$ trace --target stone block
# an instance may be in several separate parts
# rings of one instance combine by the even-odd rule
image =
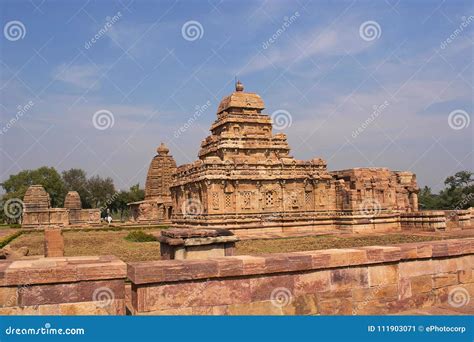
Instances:
[[[227,310],[229,315],[282,315],[283,313],[282,308],[274,305],[271,301],[260,301],[256,302],[241,304],[237,304],[229,305]]]
[[[441,259],[437,259],[433,260],[433,264],[435,271],[435,273],[446,273],[455,272],[459,269],[458,268],[457,262],[455,258],[445,258]]]
[[[330,254],[325,251],[308,251],[304,252],[300,252],[294,253],[291,254],[296,254],[309,255],[311,258],[311,268],[314,269],[326,268],[329,266],[330,262]]]
[[[227,257],[223,258],[213,259],[217,262],[218,268],[218,276],[221,277],[239,276],[243,275],[243,261],[239,259],[235,258],[228,258]]]
[[[318,313],[322,315],[353,315],[353,304],[350,298],[335,298],[333,299],[318,301]]]
[[[403,300],[408,298],[412,296],[411,286],[411,282],[409,278],[400,278],[398,284],[398,289],[399,293],[398,298],[399,300]]]
[[[298,274],[293,277],[295,282],[294,287],[295,296],[298,296],[306,294],[315,294],[313,293],[328,291],[330,288],[330,272],[326,270],[320,270],[307,273]]]
[[[430,292],[433,288],[433,277],[430,275],[424,275],[422,276],[418,276],[410,278],[412,296],[422,293]]]
[[[19,288],[11,286],[12,287],[0,287],[0,307],[10,307],[18,305],[18,290]]]
[[[136,310],[140,312],[159,310],[174,308],[200,306],[212,306],[227,305],[239,303],[246,303],[250,302],[250,283],[249,279],[219,279],[221,280],[198,281],[181,282],[174,284],[159,284],[152,286],[141,287],[137,289]]]
[[[44,249],[46,257],[64,257],[64,239],[62,234],[62,230],[59,228],[45,228],[44,233]]]
[[[352,288],[352,297],[355,302],[369,302],[375,300],[396,300],[398,297],[398,284],[391,284],[389,285],[378,286],[367,288]]]
[[[390,265],[372,266],[368,268],[369,280],[369,286],[376,286],[390,284],[396,284],[398,280],[398,264],[394,265]]]
[[[338,290],[349,289],[356,286],[365,287],[369,286],[368,279],[368,271],[366,266],[361,268],[356,268],[336,269],[330,271],[331,290]]]
[[[368,261],[373,263],[397,261],[401,260],[401,251],[400,247],[386,246],[370,246],[368,247],[360,247],[359,249],[366,251]]]
[[[432,274],[436,273],[433,261],[431,260],[425,260],[421,261],[411,261],[401,262],[399,265],[399,276],[402,278],[406,278],[424,275]]]
[[[388,302],[384,300],[375,299],[367,301],[359,302],[353,302],[353,308],[352,315],[385,315],[389,313],[389,309]]]
[[[445,273],[435,274],[433,277],[433,287],[436,288],[444,287],[452,285],[458,284],[458,273],[456,272],[454,273]]]
[[[261,257],[249,256],[236,256],[232,258],[234,258],[242,261],[243,265],[243,274],[246,275],[260,274],[265,273],[265,258]]]
[[[281,307],[283,315],[313,315],[318,314],[317,299],[316,295],[312,294],[307,294],[303,295],[296,296],[291,300],[289,304]]]
[[[294,293],[295,275],[273,275],[271,276],[266,276],[262,277],[250,278],[250,283],[251,301],[262,301],[274,299],[277,300],[277,296],[281,295],[285,297],[294,297]]]
[[[326,251],[330,256],[328,267],[339,267],[344,266],[359,265],[364,264],[368,262],[366,250],[358,249],[331,249]]]
[[[474,282],[474,276],[473,278],[474,271],[473,273],[472,269],[467,269],[465,270],[461,270],[457,271],[458,278],[458,282],[462,284],[470,283]]]
[[[124,287],[124,282],[121,278],[120,280],[98,281],[86,281],[74,283],[62,284],[56,284],[34,285],[24,287],[22,291],[19,291],[19,305],[24,306],[29,306],[49,304],[71,303],[80,302],[89,302],[98,300],[102,298],[106,299],[105,303],[111,303],[116,300],[125,298]]]

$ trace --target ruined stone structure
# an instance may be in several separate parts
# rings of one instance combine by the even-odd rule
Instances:
[[[145,187],[145,199],[142,201],[129,203],[131,211],[131,219],[136,222],[153,224],[170,222],[172,211],[172,207],[171,196],[169,188],[172,178],[172,174],[176,169],[176,162],[169,153],[169,149],[162,143],[157,149],[157,153],[151,162],[148,170]]]
[[[242,83],[237,82],[236,91],[222,100],[217,111],[217,119],[210,128],[211,135],[202,141],[197,162],[178,167],[171,186],[174,211],[173,222],[176,227],[197,228],[201,227],[237,229],[263,229],[271,231],[343,229],[353,231],[384,231],[401,229],[399,212],[418,211],[416,176],[409,172],[391,171],[384,168],[367,168],[328,172],[326,162],[319,158],[305,161],[292,158],[285,134],[272,132],[272,119],[263,113],[264,103],[259,94],[244,92]]]
[[[27,190],[23,199],[23,204],[24,208],[22,218],[22,227],[57,226],[63,226],[87,224],[100,224],[100,209],[82,209],[81,201],[79,195],[76,191],[71,191],[66,194],[64,208],[52,208],[50,202],[50,197],[42,185],[32,185]]]
[[[51,208],[50,199],[49,195],[41,185],[32,185],[27,190],[24,196],[23,201],[24,209],[22,219],[22,227],[36,227],[42,225],[46,226],[51,225],[69,225],[68,210],[64,208]]]
[[[82,205],[80,196],[77,191],[69,191],[65,198],[64,207],[69,210],[69,223],[73,225],[95,224],[100,222],[100,209],[82,209]]]
[[[372,204],[369,209],[377,209],[397,210],[403,212],[412,212],[418,210],[418,191],[415,174],[410,172],[392,171],[386,168],[355,168],[352,169],[330,172],[333,177],[344,182],[340,189],[342,199],[340,205],[341,209],[355,211],[360,209],[366,204]]]

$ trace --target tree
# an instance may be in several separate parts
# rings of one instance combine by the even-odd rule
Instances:
[[[431,188],[427,186],[424,187],[424,188],[420,190],[419,195],[419,202],[421,209],[426,210],[431,210],[438,209],[439,207],[439,195],[435,194],[433,194]]]
[[[460,171],[452,176],[447,177],[444,183],[446,185],[445,189],[441,190],[439,194],[432,194],[430,188],[426,187],[420,191],[419,200],[420,206],[424,209],[454,209],[458,210],[462,209],[466,209],[474,206],[474,173],[469,171]]]
[[[102,178],[97,175],[88,179],[86,188],[90,196],[91,204],[93,208],[104,208],[108,207],[113,200],[113,198],[116,192],[113,181],[110,177]]]
[[[140,189],[139,184],[139,183],[136,184],[130,187],[129,192],[129,202],[135,202],[144,200],[145,194],[145,193],[144,189]]]
[[[83,208],[91,208],[91,195],[87,187],[88,183],[86,174],[85,170],[72,168],[72,169],[62,172],[62,178],[64,182],[66,191],[77,191],[80,196]]]
[[[51,207],[60,207],[64,204],[65,188],[64,183],[60,175],[54,167],[48,167],[44,166],[34,170],[25,170],[9,177],[6,181],[1,184],[6,193],[2,198],[4,201],[13,198],[23,199],[26,191],[30,185],[35,185],[37,184],[42,185],[49,194],[51,199]]]
[[[144,190],[139,188],[139,184],[138,183],[130,187],[129,191],[120,191],[111,204],[109,209],[120,213],[120,220],[124,219],[124,213],[129,210],[128,203],[140,201],[144,199],[144,194],[145,194]]]
[[[466,209],[474,205],[474,184],[473,173],[469,171],[460,171],[454,175],[446,178],[445,182],[446,188],[440,192],[440,197],[442,206],[447,209]]]
[[[474,173],[469,171],[459,171],[453,176],[447,177],[445,181],[445,185],[449,186],[449,189],[462,188],[469,187],[467,186],[473,185],[474,181],[473,177]]]

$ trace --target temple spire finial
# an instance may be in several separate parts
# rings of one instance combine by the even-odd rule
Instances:
[[[169,151],[169,150],[165,144],[162,141],[160,145],[157,149],[157,150],[158,155],[167,155]]]
[[[243,85],[240,81],[241,80],[237,80],[235,86],[235,90],[238,92],[242,92],[244,90],[244,86]]]

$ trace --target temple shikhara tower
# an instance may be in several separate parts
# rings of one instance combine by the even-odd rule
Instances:
[[[383,231],[400,229],[400,212],[418,211],[416,175],[409,172],[391,171],[385,168],[360,168],[341,171],[328,172],[326,162],[319,157],[308,160],[297,160],[291,155],[285,134],[272,132],[272,119],[262,112],[265,106],[261,97],[255,93],[246,92],[239,81],[234,92],[222,100],[217,109],[217,118],[210,128],[211,135],[202,141],[198,160],[191,164],[179,166],[173,176],[171,187],[174,226],[190,228],[265,229],[266,231],[343,229],[354,231]]]
[[[129,203],[131,210],[132,221],[151,224],[158,223],[166,223],[170,222],[172,211],[170,188],[172,175],[176,168],[176,162],[169,153],[169,149],[162,143],[157,149],[157,153],[151,162],[148,171],[145,186],[145,196],[144,201]]]

